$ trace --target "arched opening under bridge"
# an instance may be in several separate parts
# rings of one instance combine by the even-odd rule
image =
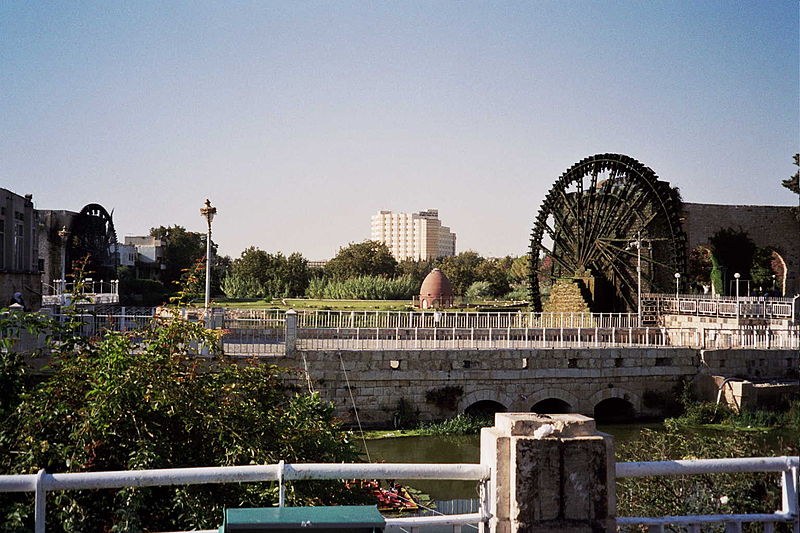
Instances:
[[[507,408],[501,403],[491,400],[480,400],[468,406],[465,410],[465,414],[473,416],[490,416],[500,412],[506,412]]]
[[[567,402],[558,398],[546,398],[534,404],[531,408],[531,412],[542,414],[565,414],[573,412],[572,406]]]
[[[599,423],[619,423],[632,421],[635,417],[635,412],[634,407],[631,402],[621,398],[612,397],[603,400],[594,406],[594,418]]]

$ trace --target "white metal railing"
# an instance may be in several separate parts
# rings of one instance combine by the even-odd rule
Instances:
[[[559,327],[431,327],[300,327],[296,330],[297,348],[303,350],[412,350],[465,349],[483,350],[500,349],[644,347],[690,347],[708,349],[746,348],[751,349],[800,349],[800,326],[781,328],[754,326],[735,328],[699,328],[567,326]],[[286,314],[270,313],[253,313],[248,315],[213,315],[208,326],[222,330],[222,345],[224,353],[233,356],[270,356],[286,354]],[[96,335],[105,330],[118,331],[133,331],[149,326],[153,321],[165,319],[141,314],[115,314],[81,313],[69,315],[51,315],[58,320],[68,317],[76,318],[82,324],[75,332],[85,336]],[[186,316],[191,320],[205,320],[202,316]]]
[[[488,521],[489,468],[480,464],[455,464],[345,463],[287,464],[282,461],[278,464],[219,467],[210,467],[50,474],[41,469],[37,474],[0,476],[0,492],[33,492],[35,496],[35,533],[45,533],[46,501],[47,492],[69,490],[107,489],[212,483],[277,482],[279,486],[279,506],[285,506],[286,482],[304,480],[378,479],[419,479],[476,481],[480,483],[480,513],[420,517],[386,518],[387,528],[409,528],[413,531],[422,526],[433,525],[452,525],[455,532],[463,525]]]
[[[638,325],[638,318],[636,314],[624,313],[577,313],[487,312],[427,311],[352,311],[330,310],[297,310],[298,327],[303,328],[464,328],[488,328],[595,327],[634,327]]]
[[[643,305],[647,304],[655,306],[659,314],[683,314],[712,317],[743,318],[762,318],[798,320],[797,298],[759,297],[724,297],[708,295],[686,294],[673,295],[663,294],[644,294],[643,299]]]
[[[45,285],[45,289],[47,293],[42,295],[42,305],[46,306],[65,305],[69,305],[74,298],[76,294],[86,298],[90,303],[102,304],[119,303],[119,280],[113,280],[107,281],[88,278],[79,283],[69,282],[59,279],[53,280],[52,285]]]
[[[701,347],[711,349],[747,348],[752,349],[783,349],[796,350],[800,349],[800,326],[784,328],[752,327],[732,329],[718,328],[704,328],[700,330],[702,337]]]
[[[617,524],[620,529],[630,526],[648,526],[651,533],[664,533],[665,526],[674,525],[686,527],[691,532],[700,532],[701,526],[709,524],[725,524],[727,531],[741,533],[743,523],[764,523],[764,532],[771,532],[776,524],[783,523],[790,524],[795,533],[800,532],[800,522],[798,518],[798,469],[800,458],[796,456],[788,457],[724,459],[707,459],[672,461],[621,463],[616,464],[616,478],[652,476],[687,475],[722,473],[773,472],[781,474],[782,499],[781,509],[772,513],[754,514],[729,514],[652,517],[617,517]]]
[[[640,328],[603,328],[599,327],[575,328],[454,328],[303,328],[298,331],[297,347],[301,350],[487,350],[508,349],[642,347],[690,347],[708,349],[746,348],[757,349],[800,349],[800,328],[771,329],[766,328],[711,329],[646,327]]]
[[[222,329],[222,347],[225,354],[232,356],[244,356],[248,357],[255,356],[280,355],[285,354],[286,330],[286,320],[281,318],[231,318],[225,317]]]
[[[461,349],[480,350],[550,348],[593,348],[639,346],[659,347],[668,346],[697,346],[701,339],[697,330],[690,328],[473,328],[454,328],[304,328],[299,330],[297,348],[303,350],[457,350]]]
[[[491,493],[489,468],[481,464],[400,464],[396,463],[288,464],[282,462],[276,465],[261,465],[76,473],[49,474],[42,470],[37,474],[0,476],[0,492],[33,492],[35,496],[35,533],[45,533],[46,494],[50,491],[124,488],[212,483],[277,482],[279,486],[279,506],[285,505],[285,485],[287,481],[354,479],[410,479],[464,480],[480,482],[479,512],[439,516],[396,518],[386,518],[387,528],[409,528],[412,532],[429,525],[450,525],[457,532],[462,525],[484,523],[490,518],[489,499]],[[782,508],[772,513],[754,514],[729,514],[653,517],[616,517],[618,527],[647,526],[654,532],[663,532],[666,525],[686,526],[691,531],[699,531],[701,525],[716,523],[726,524],[729,531],[741,531],[741,524],[757,522],[765,523],[765,531],[772,531],[774,524],[787,523],[798,531],[798,471],[800,457],[789,457],[689,460],[623,463],[616,463],[616,477],[622,479],[631,477],[754,472],[781,473]]]

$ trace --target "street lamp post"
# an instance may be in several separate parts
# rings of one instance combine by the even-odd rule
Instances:
[[[678,271],[674,275],[676,282],[676,300],[677,312],[680,313],[679,292],[680,281],[681,275]]]
[[[741,276],[739,272],[735,273],[734,274],[736,290],[736,315],[737,319],[739,318],[740,314],[740,303],[739,280]]]
[[[207,242],[206,265],[206,272],[205,295],[204,305],[207,316],[210,300],[211,261],[211,227],[213,219],[217,211],[217,208],[211,206],[210,200],[206,199],[205,203],[205,207],[200,209],[200,213],[207,220]]]
[[[58,235],[61,239],[61,270],[60,281],[60,306],[64,308],[65,302],[65,294],[66,284],[65,280],[66,272],[66,250],[68,231],[64,225],[61,230],[58,231]]]
[[[641,231],[637,231],[636,241],[629,242],[629,247],[635,246],[637,250],[637,314],[638,326],[641,327],[642,323],[642,308],[641,303],[642,299],[641,282]]]

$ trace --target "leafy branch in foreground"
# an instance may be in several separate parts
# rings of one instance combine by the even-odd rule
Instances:
[[[209,360],[191,355],[197,345],[218,346],[216,333],[178,318],[155,321],[149,329],[128,333],[108,333],[79,344],[54,344],[52,376],[25,394],[0,431],[0,470],[9,473],[33,473],[43,468],[50,472],[72,472],[275,463],[282,459],[288,462],[337,462],[358,460],[358,453],[333,417],[333,407],[315,395],[299,395],[283,386],[281,369],[261,361],[235,362],[214,353]],[[53,531],[117,531],[166,530],[216,527],[224,506],[270,506],[277,500],[275,483],[257,483],[176,487],[133,488],[116,491],[68,491],[52,493],[47,522]],[[295,504],[354,501],[341,483],[310,483],[291,485],[288,500]],[[6,530],[20,531],[31,527],[33,510],[28,497],[4,497],[0,501],[0,522]]]
[[[745,513],[770,513],[781,507],[780,475],[776,474],[755,473],[751,474],[711,474],[687,476],[669,476],[617,479],[617,511],[619,516],[672,516],[679,515]],[[732,457],[748,457],[773,455],[765,440],[751,434],[712,430],[706,433],[686,433],[679,425],[666,421],[666,431],[643,430],[639,439],[622,444],[618,450],[616,459],[620,462]],[[798,453],[798,443],[792,441],[781,444],[787,455]]]

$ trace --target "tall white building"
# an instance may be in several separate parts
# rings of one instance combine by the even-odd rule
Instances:
[[[447,227],[443,226],[438,218],[438,210],[430,209],[416,213],[397,213],[383,210],[371,217],[371,239],[386,244],[395,258],[399,261],[408,259],[415,260],[427,260],[439,257],[455,255],[455,247],[456,235]]]

